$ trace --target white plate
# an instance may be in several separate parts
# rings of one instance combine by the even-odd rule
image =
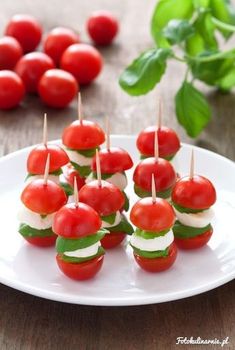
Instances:
[[[214,233],[211,240],[207,246],[197,251],[188,252],[180,251],[175,264],[170,270],[159,274],[150,274],[141,270],[134,261],[131,248],[127,244],[106,253],[103,267],[99,274],[94,279],[84,282],[76,282],[65,277],[56,266],[54,248],[40,249],[29,245],[17,232],[18,223],[16,218],[17,212],[18,200],[26,173],[26,160],[29,148],[18,151],[0,159],[0,204],[1,222],[0,245],[0,282],[11,287],[30,294],[53,300],[79,304],[112,306],[125,305],[137,305],[164,302],[191,296],[204,292],[219,286],[235,278],[235,238],[234,234],[235,214],[235,164],[227,159],[209,151],[195,147],[196,172],[204,175],[212,180],[217,190],[218,200],[215,209],[216,216],[212,223],[214,227]],[[135,161],[139,160],[135,145],[135,138],[128,136],[115,136],[111,138],[113,145],[121,146],[131,153]],[[187,174],[190,155],[192,146],[183,145],[175,161],[176,169],[182,174]],[[132,184],[130,180],[129,192],[135,202],[132,190]]]

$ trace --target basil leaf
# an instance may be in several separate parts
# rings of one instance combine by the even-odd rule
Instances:
[[[67,256],[63,254],[60,254],[61,258],[66,262],[71,263],[82,263],[96,258],[100,256],[105,254],[105,250],[101,247],[99,247],[98,250],[97,254],[94,255],[89,257],[81,258]]]
[[[195,25],[196,31],[200,34],[202,39],[203,39],[204,43],[205,50],[213,50],[211,49],[217,50],[218,46],[218,44],[215,35],[215,26],[212,20],[212,16],[211,13],[205,12],[201,12],[198,17],[194,25]]]
[[[205,51],[206,50],[205,43],[203,39],[200,34],[196,32],[196,33],[187,39],[185,48],[187,53],[191,56],[196,56]]]
[[[140,256],[151,259],[165,257],[169,256],[168,255],[169,248],[164,249],[166,250],[154,251],[147,251],[141,250],[137,248],[130,244],[132,247],[135,253]]]
[[[69,196],[73,195],[74,191],[71,185],[65,182],[60,182],[60,187],[62,187],[67,196]]]
[[[235,25],[235,14],[234,9],[231,5],[231,2],[228,0],[210,0],[210,5],[211,11],[213,16],[222,22],[224,22],[228,24]],[[218,29],[227,40],[232,34],[232,33],[225,29],[218,27]]]
[[[210,4],[210,0],[193,0],[193,4],[195,8],[196,9],[202,10],[200,9],[204,8],[208,8]]]
[[[171,229],[167,229],[159,232],[154,232],[150,231],[142,230],[138,228],[137,228],[134,234],[137,236],[141,237],[145,239],[153,239],[161,236],[165,236],[169,231]]]
[[[136,96],[145,94],[154,88],[156,84],[160,81],[162,76],[165,72],[166,66],[166,61],[169,56],[171,56],[172,52],[170,49],[155,49],[150,49],[144,52],[127,67],[120,77],[119,82],[120,85],[128,94]]]
[[[56,241],[56,251],[59,253],[63,253],[67,251],[73,251],[79,249],[83,249],[92,245],[101,240],[105,235],[109,233],[110,232],[104,229],[100,229],[96,234],[76,239],[70,239],[59,236]]]
[[[101,177],[101,179],[104,180],[106,180],[112,176],[114,174],[103,174],[102,172]],[[92,173],[92,177],[95,179],[97,179],[97,172],[93,171]]]
[[[205,227],[201,228],[197,228],[183,225],[177,220],[174,225],[173,230],[174,236],[178,238],[191,238],[202,234],[212,229],[211,223]]]
[[[122,191],[123,194],[125,198],[125,200],[123,208],[126,212],[127,211],[129,210],[129,199],[126,193],[124,192],[126,191]]]
[[[61,168],[59,168],[59,169],[49,173],[49,175],[53,175],[58,176],[62,174],[63,174],[63,172]]]
[[[46,229],[42,230],[40,230],[33,228],[26,224],[22,223],[21,223],[18,232],[24,237],[45,237],[55,235],[51,228]]]
[[[171,45],[180,43],[185,40],[189,37],[193,35],[195,31],[194,27],[190,24],[188,20],[182,20],[172,19],[174,20],[170,20],[166,27],[163,30],[163,36],[169,41]]]
[[[101,220],[106,222],[110,224],[113,224],[115,222],[116,214],[117,213],[115,213],[105,216],[101,216]]]
[[[122,217],[121,221],[118,225],[111,227],[108,228],[108,229],[111,233],[114,232],[123,232],[129,235],[131,235],[134,231],[133,227],[132,226],[127,220],[124,216],[123,214]]]
[[[47,217],[47,214],[40,214],[40,217],[43,219]]]
[[[147,197],[151,197],[151,192],[146,191],[142,189],[138,186],[135,183],[134,187],[134,191],[138,197],[143,198]],[[168,189],[160,192],[156,192],[156,196],[160,198],[166,199],[170,197],[171,196],[172,188],[170,188]]]
[[[67,147],[65,148],[71,151],[77,152],[79,154],[83,155],[84,157],[91,158],[96,154],[96,149],[100,150],[98,149],[101,149],[99,147],[88,149],[82,150],[72,149]]]
[[[219,88],[220,89],[226,92],[227,91],[228,91],[233,87],[235,86],[235,67],[233,66],[227,73],[227,74],[218,81],[217,80],[217,84]]]
[[[193,209],[184,207],[179,205],[172,201],[172,204],[176,209],[177,210],[182,213],[196,213],[203,212],[203,211],[208,209],[209,208],[205,209]]]
[[[186,130],[188,135],[192,137],[197,137],[203,129],[208,123],[210,119],[211,115],[211,111],[209,106],[205,98],[191,83],[184,81],[181,87],[177,93],[175,98],[177,118],[179,122]]]
[[[151,22],[151,32],[154,39],[158,47],[169,47],[168,41],[164,38],[162,34],[162,30],[167,24],[170,20],[175,19],[188,19],[192,17],[193,11],[193,4],[192,0],[161,0],[158,1],[153,14]]]
[[[87,177],[91,172],[91,167],[89,166],[81,166],[76,163],[71,161],[71,163],[76,170],[78,171],[80,176],[83,177]]]

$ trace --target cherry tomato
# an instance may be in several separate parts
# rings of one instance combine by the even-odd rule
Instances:
[[[47,70],[54,68],[54,63],[52,59],[47,55],[45,53],[39,52],[33,52],[25,55],[19,60],[15,68],[15,72],[21,77],[25,85],[26,91],[30,93],[36,93],[38,88],[38,84],[41,77]]]
[[[108,150],[109,149],[103,149],[99,151],[99,155],[101,168],[101,172],[105,174],[120,172],[122,172],[129,169],[133,166],[133,162],[130,156],[126,151],[121,148],[116,147],[112,147]],[[93,158],[92,166],[92,170],[96,172],[96,157]]]
[[[78,207],[73,203],[68,204],[60,209],[56,214],[54,218],[53,226],[53,230],[56,234],[66,238],[79,238],[94,234],[100,229],[101,225],[101,220],[99,216],[95,210],[89,206],[83,203],[79,203]]]
[[[92,207],[93,209],[97,211],[100,216],[104,216],[112,214],[121,209],[124,204],[125,200],[123,193],[115,186],[110,183],[106,181],[102,181],[102,185],[100,187],[98,181],[93,181],[83,186],[79,193],[79,197],[80,201],[85,203]]]
[[[67,106],[74,98],[77,94],[79,88],[75,79],[71,74],[65,71],[58,69],[50,69],[43,74],[39,82],[38,88],[38,92],[43,102],[49,106],[56,108],[63,108]]]
[[[69,148],[81,150],[95,148],[102,144],[105,140],[105,136],[104,132],[97,123],[91,121],[85,120],[80,121],[76,120],[63,130],[62,140],[63,144]]]
[[[194,175],[192,180],[187,176],[182,178],[176,182],[172,192],[172,200],[177,204],[186,208],[195,209],[207,209],[215,203],[216,199],[216,193],[215,189],[213,185],[209,180],[202,176]]]
[[[7,70],[4,70],[0,71],[0,109],[11,109],[19,105],[19,104],[23,98],[25,93],[25,90],[24,85],[20,77],[15,73],[11,71]]]
[[[175,221],[175,215],[174,211],[172,207],[166,200],[159,198],[156,199],[156,203],[152,201],[152,198],[148,197],[149,198],[144,198],[135,203],[131,210],[130,215],[131,222],[136,226],[144,230],[155,232],[159,232],[172,227]]]
[[[57,239],[57,235],[50,235],[52,236],[40,237],[24,237],[27,242],[38,247],[49,247],[55,245],[56,239]]]
[[[38,22],[33,16],[16,14],[18,15],[13,16],[7,26],[5,31],[5,35],[11,36],[17,39],[22,47],[22,48],[25,53],[33,51],[37,47],[40,42],[42,34],[42,30],[41,26]]]
[[[126,236],[127,235],[121,232],[116,232],[114,233],[110,233],[104,236],[105,237],[101,239],[101,243],[102,247],[106,249],[110,249],[114,248],[120,244],[125,238]]]
[[[26,186],[21,195],[21,199],[24,205],[29,209],[37,213],[44,215],[50,214],[55,212],[59,210],[62,206],[66,204],[67,200],[66,194],[62,188],[54,182],[49,180],[48,179],[47,184],[44,184],[44,179],[38,179],[34,180]]]
[[[89,18],[87,22],[87,29],[90,36],[96,44],[101,45],[108,45],[112,42],[118,31],[118,22],[117,20],[110,12],[106,11],[97,11],[92,14]]]
[[[63,54],[61,59],[60,68],[65,70],[71,73],[78,80],[79,84],[84,85],[88,84],[96,78],[100,72],[102,68],[103,63],[102,58],[98,50],[91,46],[87,44],[75,44],[68,47]]]
[[[177,249],[176,244],[172,243],[169,249],[169,254],[167,257],[151,258],[151,259],[140,256],[134,253],[134,257],[137,263],[140,267],[146,271],[154,273],[155,272],[161,272],[166,270],[170,268],[174,263],[176,259],[177,255]]]
[[[19,43],[15,38],[9,36],[5,36],[1,38],[0,39],[0,69],[3,70],[3,69],[10,70],[14,69],[15,66],[17,62],[21,57],[23,53],[22,49]]]
[[[100,256],[82,263],[73,263],[65,262],[62,258],[58,253],[56,257],[57,263],[61,271],[68,277],[75,280],[85,280],[89,279],[93,277],[98,273],[102,266],[104,257],[103,255]]]
[[[133,176],[133,180],[137,186],[138,186],[142,189],[150,192],[151,190],[152,178],[152,174],[154,174],[155,183],[156,187],[156,191],[159,192],[166,190],[173,186],[176,180],[176,174],[173,167],[170,162],[160,157],[157,162],[153,157],[142,160],[136,167]]]
[[[64,169],[64,176],[67,182],[73,187],[74,185],[74,179],[76,176],[76,180],[78,189],[79,191],[85,184],[85,180],[86,178],[80,176],[80,175],[76,169],[70,164],[68,164]]]
[[[68,47],[76,43],[77,43],[81,42],[77,34],[72,30],[68,28],[61,27],[57,27],[57,28],[52,29],[47,35],[44,42],[44,52],[51,57],[56,65],[58,65],[60,61],[61,57],[63,53],[67,48]]]
[[[163,126],[157,130],[158,135],[159,155],[161,158],[172,157],[177,153],[180,148],[180,141],[175,131],[167,127]],[[154,141],[156,128],[154,125],[143,130],[138,136],[136,144],[139,151],[142,155],[153,157],[154,155]]]
[[[202,247],[207,244],[211,237],[213,233],[213,229],[212,229],[202,234],[191,238],[186,238],[182,239],[178,238],[175,238],[175,242],[180,249],[188,250],[191,249],[197,249]]]
[[[44,174],[46,161],[47,159],[48,154],[50,154],[50,160],[49,173],[59,170],[62,166],[66,165],[69,161],[69,158],[66,152],[60,147],[58,145],[48,144],[47,146],[43,145],[40,145],[34,148],[29,154],[27,161],[27,169],[28,173],[33,174]]]

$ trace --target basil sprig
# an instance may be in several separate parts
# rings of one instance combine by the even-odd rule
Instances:
[[[50,236],[55,235],[52,230],[51,228],[40,230],[33,228],[26,224],[22,223],[21,223],[18,231],[22,236],[27,237],[46,237]]]
[[[174,225],[173,228],[173,232],[175,237],[184,239],[185,238],[190,238],[195,237],[204,233],[212,229],[212,228],[211,224],[208,225],[202,228],[198,228],[194,227],[186,226],[182,224],[177,220]]]

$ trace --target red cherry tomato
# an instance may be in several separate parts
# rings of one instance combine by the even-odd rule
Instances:
[[[0,70],[4,69],[9,70],[14,69],[15,66],[17,62],[21,57],[23,53],[23,51],[19,43],[15,38],[9,36],[5,36],[2,38],[0,38]]]
[[[102,181],[102,186],[99,186],[98,181],[93,181],[83,186],[79,193],[79,197],[80,201],[85,203],[92,207],[93,209],[97,211],[100,216],[104,216],[109,215],[119,210],[123,207],[125,200],[123,193],[114,185],[106,181]]]
[[[69,161],[69,158],[66,152],[60,147],[58,145],[48,144],[47,146],[43,145],[40,145],[34,148],[29,154],[27,161],[27,169],[28,173],[33,174],[37,174],[39,175],[44,174],[46,161],[47,159],[48,154],[50,154],[50,162],[49,173],[59,170],[62,166],[66,165]]]
[[[49,247],[55,245],[55,242],[57,238],[57,235],[50,235],[52,236],[40,237],[24,237],[27,242],[38,247]]]
[[[140,162],[135,169],[133,177],[133,180],[137,186],[138,186],[142,189],[151,192],[152,177],[152,173],[154,176],[156,187],[156,191],[159,192],[166,190],[173,186],[176,180],[176,174],[173,167],[170,162],[160,157],[157,162],[154,158],[147,158]]]
[[[44,52],[51,57],[56,65],[58,65],[60,61],[62,55],[67,48],[68,47],[76,43],[77,43],[81,42],[77,34],[72,30],[68,28],[61,27],[57,27],[57,28],[52,29],[47,35],[44,42]]]
[[[76,120],[63,130],[62,140],[63,144],[69,148],[81,150],[95,148],[102,144],[105,140],[105,136],[104,132],[97,123],[86,120],[80,121]]]
[[[58,211],[62,206],[66,204],[67,200],[66,194],[62,188],[58,185],[52,181],[48,180],[46,185],[43,179],[34,180],[26,186],[21,195],[21,199],[24,205],[29,209],[37,213],[44,215],[50,214]]]
[[[25,53],[33,51],[37,47],[40,42],[42,34],[42,30],[41,26],[35,18],[31,16],[27,15],[22,15],[18,14],[13,16],[7,26],[5,31],[5,35],[11,36],[17,39],[22,47]]]
[[[105,174],[111,174],[119,172],[122,172],[129,169],[133,166],[133,162],[130,156],[126,151],[121,148],[117,147],[111,147],[109,150],[105,149],[100,150],[99,153],[100,162],[101,168],[101,172]],[[96,157],[94,157],[92,163],[92,170],[96,172]]]
[[[38,88],[38,92],[41,98],[44,103],[51,107],[58,108],[63,108],[67,106],[74,98],[77,94],[79,88],[76,81],[73,76],[69,73],[65,71],[58,69],[50,69],[43,74],[39,82]]]
[[[87,29],[90,36],[96,44],[101,45],[108,45],[112,42],[118,31],[118,22],[117,20],[110,12],[106,11],[97,11],[92,14],[89,18],[87,22]]]
[[[61,271],[68,277],[75,280],[85,280],[89,279],[93,277],[98,273],[102,266],[104,257],[103,255],[100,256],[91,260],[81,263],[73,263],[65,262],[61,257],[58,253],[56,257],[57,263]]]
[[[200,235],[190,238],[181,239],[179,238],[175,238],[175,242],[180,249],[188,250],[193,249],[197,249],[202,247],[207,244],[211,237],[213,233],[213,229],[212,229]]]
[[[0,71],[0,109],[11,109],[19,105],[19,104],[23,98],[25,93],[25,89],[22,81],[20,77],[15,73],[11,71],[7,70],[4,70]]]
[[[106,249],[110,249],[114,248],[120,244],[125,238],[126,236],[127,235],[121,232],[116,232],[114,233],[110,233],[104,236],[104,238],[102,238],[101,243],[102,247]]]
[[[146,271],[154,273],[155,272],[161,272],[166,270],[170,268],[174,263],[176,259],[177,255],[177,249],[176,244],[172,243],[169,249],[169,254],[167,257],[151,258],[146,258],[138,255],[134,253],[134,257],[137,263],[140,267]]]
[[[76,176],[76,180],[78,189],[79,191],[85,184],[85,178],[81,177],[77,170],[70,164],[68,164],[64,169],[63,173],[66,180],[73,188],[74,184],[74,179]]]
[[[163,126],[158,129],[158,135],[159,155],[161,158],[172,157],[177,153],[180,148],[180,141],[175,131],[167,127]],[[156,128],[154,125],[143,130],[138,136],[136,144],[139,151],[142,155],[153,157],[154,155],[154,141]]]
[[[54,68],[54,63],[52,59],[47,55],[45,53],[39,52],[33,52],[23,56],[18,62],[15,68],[15,72],[21,77],[25,85],[26,91],[30,93],[36,93],[38,88],[38,84],[41,77],[47,70]]]
[[[138,201],[132,208],[130,214],[130,219],[133,224],[138,227],[144,230],[155,232],[159,232],[172,227],[175,221],[175,215],[174,211],[172,207],[166,200],[159,198],[156,199],[156,202],[153,203],[152,198],[148,197],[149,198],[144,198]]]
[[[195,209],[207,209],[215,203],[216,199],[216,193],[215,189],[213,185],[209,180],[202,176],[194,175],[192,180],[187,176],[182,178],[176,182],[172,192],[172,198],[173,202],[177,204],[186,208]]]
[[[68,204],[60,209],[56,214],[54,218],[53,227],[53,232],[60,236],[67,238],[79,238],[95,234],[101,227],[101,220],[99,216],[95,210],[89,206],[83,203],[78,202],[80,204],[76,207],[74,203]]]
[[[78,80],[79,84],[84,85],[88,84],[96,78],[100,72],[102,68],[103,63],[102,58],[98,50],[91,46],[86,44],[75,44],[68,47],[63,54],[61,59],[60,68],[65,70],[71,73]]]

